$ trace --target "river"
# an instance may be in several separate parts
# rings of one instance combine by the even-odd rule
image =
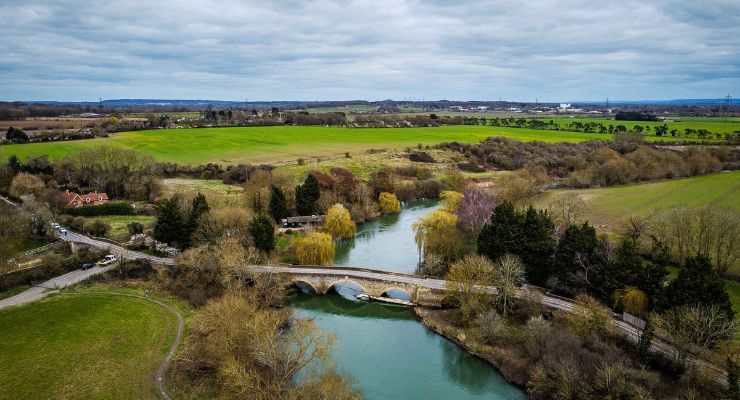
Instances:
[[[397,215],[385,215],[375,220],[359,225],[354,239],[342,241],[337,245],[334,266],[361,267],[411,274],[415,272],[418,260],[418,253],[412,228],[413,222],[435,209],[440,208],[437,200],[419,200],[402,206],[402,212]]]
[[[468,354],[455,344],[429,330],[420,323],[409,308],[354,301],[352,288],[338,288],[340,293],[332,293],[322,296],[298,294],[289,301],[299,317],[312,318],[318,326],[337,336],[333,356],[339,370],[348,373],[369,400],[420,399],[459,400],[475,399],[510,400],[526,399],[526,395],[508,382],[490,365]],[[354,240],[341,243],[337,250],[336,265],[359,266],[412,274],[416,268],[417,256],[411,223],[437,207],[437,202],[425,200],[405,205],[400,215],[386,216],[358,227],[358,235]]]

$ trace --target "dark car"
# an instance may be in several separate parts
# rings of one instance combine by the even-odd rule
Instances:
[[[81,268],[81,270],[86,270],[94,267],[96,265],[93,263],[84,263]]]

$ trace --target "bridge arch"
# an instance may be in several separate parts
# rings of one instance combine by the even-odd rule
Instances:
[[[368,290],[361,284],[351,279],[342,279],[332,283],[327,286],[327,292],[331,291],[332,289],[341,295],[347,294],[356,295],[362,293],[368,293]]]
[[[301,279],[296,279],[291,281],[291,286],[298,288],[300,290],[305,293],[310,294],[317,294],[319,293],[316,287],[312,284],[311,283]]]
[[[390,287],[385,289],[381,295],[381,297],[387,297],[392,298],[409,301],[412,301],[414,297],[412,293],[405,289],[397,286],[393,286],[395,287]]]

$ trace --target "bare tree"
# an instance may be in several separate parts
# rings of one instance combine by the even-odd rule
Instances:
[[[676,361],[684,365],[687,355],[693,349],[710,350],[733,337],[737,327],[735,320],[731,318],[716,305],[693,305],[691,306],[683,306],[669,310],[661,315],[657,315],[654,320],[658,330],[668,337],[677,349],[675,356]]]
[[[497,261],[494,265],[494,271],[493,282],[497,289],[496,296],[501,306],[502,314],[505,320],[508,311],[512,305],[511,301],[515,296],[519,288],[524,284],[525,278],[525,271],[524,266],[520,258],[510,254],[506,254]]]
[[[560,235],[568,226],[580,224],[585,221],[586,204],[581,197],[572,193],[557,198],[557,199],[549,203],[547,208],[556,228],[556,234]]]

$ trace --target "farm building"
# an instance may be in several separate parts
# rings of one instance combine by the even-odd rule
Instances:
[[[297,228],[314,225],[319,225],[323,224],[324,220],[324,215],[313,215],[309,216],[302,216],[290,217],[282,219],[282,226],[286,228]]]

